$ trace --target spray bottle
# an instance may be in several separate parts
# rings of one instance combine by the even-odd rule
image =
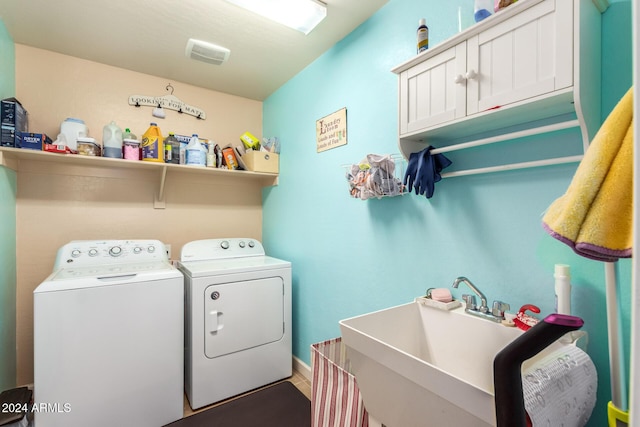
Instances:
[[[423,18],[419,20],[419,26],[417,30],[417,52],[418,54],[428,49],[429,34],[429,30],[426,24],[426,19]]]

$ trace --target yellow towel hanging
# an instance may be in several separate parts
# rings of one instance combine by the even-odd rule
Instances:
[[[543,218],[543,227],[553,237],[572,247],[576,253],[587,258],[609,262],[632,256],[632,222],[633,138],[633,89],[631,87],[607,118],[594,138],[578,168],[566,193],[551,204]]]

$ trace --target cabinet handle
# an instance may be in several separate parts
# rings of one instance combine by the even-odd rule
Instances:
[[[464,83],[466,79],[463,75],[459,74],[455,77],[454,82],[457,84],[462,84]]]
[[[466,78],[469,79],[474,79],[478,76],[474,69],[470,69],[466,74]]]

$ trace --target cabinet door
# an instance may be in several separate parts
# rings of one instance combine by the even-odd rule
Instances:
[[[573,80],[573,0],[549,0],[540,3],[468,39],[468,65],[467,76],[471,75],[467,82],[467,115],[514,103],[572,86]]]
[[[465,108],[465,81],[462,76],[466,67],[466,46],[463,42],[401,73],[399,81],[399,97],[400,131],[401,135],[415,132],[434,125],[464,117],[466,113]],[[460,77],[457,84],[455,79],[459,74]]]

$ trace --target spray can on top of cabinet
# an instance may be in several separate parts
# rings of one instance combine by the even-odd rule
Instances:
[[[164,162],[164,148],[162,134],[157,124],[152,122],[147,130],[142,137],[142,161]]]
[[[429,30],[426,24],[426,19],[423,18],[419,20],[419,26],[417,30],[417,54],[427,50],[428,48],[429,34]]]
[[[103,152],[102,150],[103,157],[118,158],[123,158],[123,138],[122,131],[114,121],[113,121],[103,127]]]
[[[198,166],[202,167],[206,166],[206,150],[200,142],[197,134],[193,134],[191,139],[189,143],[186,148],[186,166]]]

